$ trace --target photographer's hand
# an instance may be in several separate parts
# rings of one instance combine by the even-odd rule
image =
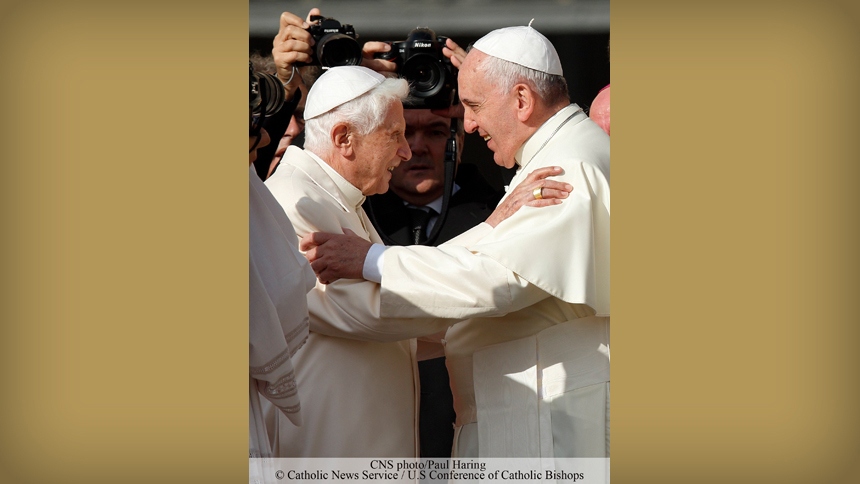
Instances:
[[[546,179],[547,177],[561,174],[563,170],[557,166],[537,169],[531,173],[497,207],[485,222],[494,227],[511,216],[523,206],[540,207],[550,206],[562,203],[562,199],[567,198],[574,187],[569,184]],[[541,199],[535,198],[535,191],[540,188]]]
[[[455,43],[452,39],[448,38],[446,42],[446,47],[443,47],[442,51],[444,55],[450,59],[453,66],[459,69],[465,59],[467,53],[459,45]]]
[[[451,63],[455,68],[459,69],[465,58],[466,54],[465,50],[461,48],[452,40],[449,37],[446,41],[446,47],[443,47],[442,53],[450,59]],[[451,118],[464,118],[464,106],[460,103],[452,105],[445,109],[438,109],[432,110],[432,113],[441,116]]]
[[[349,229],[344,229],[344,234],[333,234],[317,232],[308,234],[301,239],[299,247],[305,254],[321,283],[328,284],[342,278],[351,279],[363,279],[363,271],[365,259],[372,243],[358,236]]]
[[[315,43],[310,33],[306,30],[310,25],[308,21],[304,20],[289,12],[283,12],[280,18],[280,29],[273,41],[272,53],[277,70],[277,75],[281,82],[290,82],[285,85],[287,100],[291,99],[293,94],[301,82],[301,77],[297,71],[293,72],[295,62],[310,62],[313,54],[312,47]],[[313,8],[307,17],[319,14],[319,9]]]
[[[387,72],[396,72],[397,68],[397,64],[394,62],[381,59],[372,58],[375,53],[387,52],[391,49],[390,45],[384,42],[374,42],[366,42],[362,48],[362,59],[361,66],[367,67],[384,75]]]

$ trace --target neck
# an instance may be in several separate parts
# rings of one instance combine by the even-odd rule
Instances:
[[[535,120],[534,121],[535,131],[548,120],[560,111],[570,105],[568,101],[551,106],[545,106],[541,105],[537,106],[532,116]],[[531,117],[529,121],[531,122]]]
[[[319,157],[346,180],[355,187],[363,191],[361,186],[358,185],[355,175],[351,169],[354,165],[349,159],[345,158],[335,151],[324,156],[318,154]]]
[[[521,134],[519,138],[520,146],[524,143],[548,120],[561,110],[568,106],[570,103],[560,103],[553,106],[548,106],[538,103],[529,117],[525,122],[521,124],[522,128]]]

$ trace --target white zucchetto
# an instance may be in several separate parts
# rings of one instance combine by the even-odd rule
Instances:
[[[515,26],[494,30],[486,35],[473,44],[473,48],[491,56],[542,72],[554,75],[563,75],[561,63],[557,53],[551,42],[543,35],[530,26]]]
[[[311,119],[327,112],[366,93],[383,82],[386,78],[373,70],[359,66],[341,66],[330,68],[318,78],[309,91],[304,112],[304,119]]]

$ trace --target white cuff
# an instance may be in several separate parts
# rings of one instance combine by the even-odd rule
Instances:
[[[386,247],[381,244],[373,244],[366,255],[363,268],[363,278],[371,282],[381,283],[383,266],[383,257]]]

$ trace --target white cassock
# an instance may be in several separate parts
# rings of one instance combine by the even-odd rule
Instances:
[[[609,137],[575,105],[569,105],[546,122],[515,154],[520,168],[509,186],[515,187],[534,169],[556,165],[563,167],[565,173],[555,179],[572,184],[575,190],[561,204],[542,208],[524,207],[493,229],[484,223],[439,247],[388,247],[384,254],[381,312],[384,317],[430,317],[473,318],[449,328],[444,341],[457,418],[454,455],[465,457],[609,457],[610,236]]]
[[[382,319],[379,314],[379,285],[365,280],[340,280],[328,285],[319,284],[307,295],[311,331],[307,344],[294,360],[304,408],[302,428],[293,426],[278,412],[267,412],[267,424],[278,431],[273,447],[277,457],[413,457],[419,455],[417,441],[419,390],[415,337],[438,333],[455,321],[434,318],[402,320]],[[290,146],[277,170],[265,183],[287,213],[299,237],[312,232],[341,233],[347,228],[371,242],[383,243],[361,207],[364,195],[315,154]]]
[[[299,394],[292,359],[308,338],[309,321],[305,294],[315,286],[316,278],[306,259],[298,252],[295,232],[285,213],[251,166],[249,173],[249,457],[273,457],[261,404],[260,394],[266,397],[266,401],[292,425],[301,425]]]

